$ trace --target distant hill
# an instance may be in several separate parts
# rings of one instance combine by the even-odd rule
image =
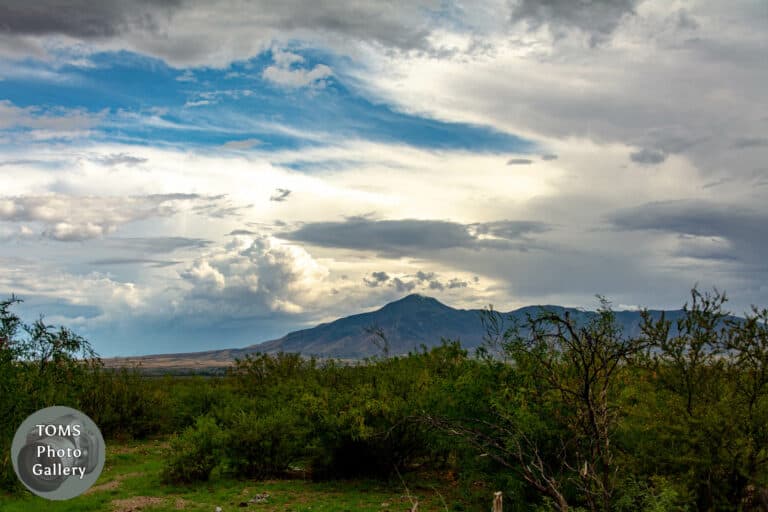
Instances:
[[[380,354],[380,350],[373,341],[374,337],[365,330],[371,326],[381,328],[389,341],[391,355],[403,354],[419,348],[422,344],[428,347],[439,345],[441,338],[461,341],[465,348],[473,349],[482,342],[484,333],[480,316],[481,310],[466,310],[452,308],[433,298],[412,293],[375,311],[345,317],[307,329],[292,332],[278,339],[237,349],[227,349],[193,353],[173,354],[111,359],[106,362],[110,367],[139,363],[148,368],[200,369],[226,366],[236,358],[241,358],[251,353],[294,352],[326,358],[357,359]],[[542,307],[562,313],[567,310],[577,319],[583,320],[596,313],[557,306],[528,306],[502,314],[506,319],[515,318],[524,321],[527,313],[536,314]],[[641,314],[636,311],[618,311],[615,316],[627,335],[638,334]],[[673,320],[683,314],[681,310],[666,312],[668,318]],[[657,318],[662,311],[652,311]]]

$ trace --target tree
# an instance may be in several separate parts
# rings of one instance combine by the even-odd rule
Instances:
[[[0,425],[0,487],[10,488],[15,485],[15,479],[8,456],[10,452],[9,446],[15,429],[27,415],[42,407],[76,401],[75,395],[80,386],[86,385],[85,373],[90,364],[101,364],[89,342],[65,327],[56,327],[46,324],[42,316],[30,325],[25,324],[19,316],[12,311],[12,307],[23,302],[13,295],[0,303],[0,412],[4,420]]]
[[[725,310],[726,295],[715,290],[711,293],[703,293],[693,288],[691,301],[683,307],[683,314],[675,323],[665,318],[653,319],[647,311],[643,313],[642,334],[650,348],[644,365],[650,378],[656,386],[663,408],[654,426],[658,441],[653,457],[671,472],[691,493],[696,507],[701,510],[730,510],[762,502],[763,511],[768,509],[768,369],[768,311],[755,308],[743,318],[736,318]],[[653,408],[653,403],[645,402],[642,407]]]
[[[648,342],[623,336],[608,302],[600,296],[600,308],[596,313],[575,318],[571,313],[543,310],[536,316],[529,315],[524,323],[504,328],[502,318],[490,308],[484,315],[488,346],[481,354],[489,365],[500,365],[498,354],[508,369],[499,371],[498,391],[491,401],[495,418],[491,421],[432,421],[448,432],[462,437],[507,467],[519,472],[524,480],[539,494],[548,498],[556,510],[565,512],[575,503],[586,505],[589,510],[610,510],[615,497],[617,473],[612,440],[619,415],[616,395],[619,371],[637,354],[643,351]]]

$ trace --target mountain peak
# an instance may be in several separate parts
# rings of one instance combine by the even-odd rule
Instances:
[[[437,302],[437,300],[431,297],[417,293],[412,293],[405,296],[397,301],[395,302],[404,301],[419,301],[428,300]]]
[[[449,309],[451,308],[434,298],[416,293],[412,293],[385,305],[382,309],[400,309],[405,308],[410,309],[419,308],[417,309],[428,308],[434,308]]]

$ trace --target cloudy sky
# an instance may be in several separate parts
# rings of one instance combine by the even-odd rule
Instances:
[[[680,307],[692,285],[726,289],[735,312],[768,302],[768,1],[590,0],[373,1],[103,0],[6,0],[0,3],[0,295],[21,295],[28,317],[41,313],[86,335],[103,356],[239,347],[279,336],[290,330],[373,308],[409,293],[428,294],[456,307],[475,308],[490,304],[501,310],[542,303],[595,307],[594,294],[605,294],[617,307]]]

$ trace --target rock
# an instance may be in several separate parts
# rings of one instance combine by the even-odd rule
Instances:
[[[268,503],[268,500],[270,496],[269,493],[264,492],[256,495],[252,498],[250,499],[248,503],[260,504],[261,503]]]

